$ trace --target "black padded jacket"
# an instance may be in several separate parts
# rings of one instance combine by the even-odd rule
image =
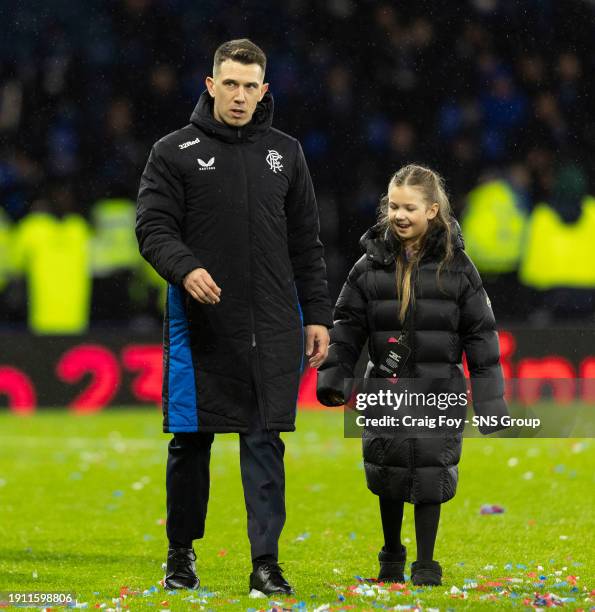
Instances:
[[[169,284],[164,330],[163,425],[165,432],[246,432],[259,419],[268,430],[290,431],[295,428],[296,402],[303,360],[303,325],[314,324],[333,326],[314,191],[302,149],[296,139],[272,127],[273,99],[268,92],[259,104],[250,123],[239,129],[214,120],[211,96],[203,92],[187,126],[162,138],[154,145],[142,176],[138,195],[136,232],[141,253]],[[190,297],[181,284],[186,273],[203,266],[222,290],[220,304],[203,305]]]
[[[436,273],[446,247],[447,232],[438,225],[428,230],[420,260],[412,279],[414,296],[408,322],[411,353],[401,377],[448,380],[452,392],[465,392],[466,384],[462,360],[465,352],[471,379],[475,412],[479,415],[503,415],[508,413],[503,397],[504,387],[496,325],[490,303],[477,270],[465,252],[459,225],[454,220],[450,223],[454,257],[441,271],[438,284]],[[390,337],[399,337],[403,327],[398,316],[400,305],[397,295],[395,271],[397,258],[402,256],[400,241],[378,225],[364,233],[360,243],[365,253],[353,267],[336,303],[328,360],[319,368],[317,390],[319,401],[330,406],[333,394],[343,395],[345,378],[351,378],[363,346],[367,340],[369,359],[365,377],[374,377],[378,361],[385,351]],[[416,503],[447,501],[454,496],[458,480],[458,465],[462,448],[461,433],[430,437],[392,439],[363,431],[364,463],[368,486],[376,494]]]

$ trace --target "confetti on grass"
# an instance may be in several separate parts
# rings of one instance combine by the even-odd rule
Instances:
[[[501,514],[505,512],[505,509],[501,506],[493,504],[483,504],[480,509],[480,515],[497,514]]]
[[[448,585],[448,577],[443,578],[448,589],[443,594],[450,599],[460,599],[468,601],[497,602],[514,606],[521,604],[535,608],[572,606],[572,610],[584,602],[583,609],[595,609],[593,602],[595,591],[590,591],[585,587],[579,588],[580,577],[567,573],[568,567],[544,573],[543,566],[533,562],[529,564],[509,562],[503,566],[505,570],[512,570],[516,574],[488,579],[481,574],[476,577],[465,578],[462,585]],[[432,592],[434,587],[412,587],[410,583],[402,584],[378,583],[377,579],[354,576],[358,583],[348,586],[331,585],[337,593],[337,602],[323,609],[330,610],[343,610],[355,607],[347,604],[357,604],[353,600],[357,598],[364,601],[367,607],[394,610],[416,609],[428,612],[433,608],[423,607],[423,594]],[[416,604],[406,604],[394,605],[394,598],[412,595],[416,598]],[[485,565],[483,570],[496,570],[494,565]],[[447,612],[456,608],[446,607]]]
[[[405,575],[407,583],[383,583],[374,578],[354,577],[355,584],[329,584],[336,594],[336,600],[329,602],[317,600],[314,594],[302,601],[292,598],[279,601],[271,599],[247,610],[275,612],[295,611],[300,612],[326,612],[358,609],[363,605],[366,609],[415,610],[426,612],[435,612],[439,609],[424,606],[424,595],[441,594],[453,604],[440,606],[442,611],[453,612],[457,609],[457,603],[462,599],[472,610],[474,602],[494,602],[497,606],[534,608],[561,607],[575,609],[594,610],[595,591],[580,584],[580,577],[571,572],[582,563],[576,561],[559,567],[556,559],[539,562],[532,561],[527,563],[513,561],[497,566],[491,564],[485,565],[477,576],[472,575],[463,579],[462,583],[452,584],[447,574],[443,577],[444,585],[440,590],[433,587],[416,587],[409,582],[411,576]],[[116,612],[136,608],[134,598],[152,598],[142,604],[146,606],[155,606],[155,610],[176,610],[181,603],[187,609],[225,608],[242,600],[218,599],[220,593],[208,591],[202,588],[195,591],[181,590],[164,592],[162,579],[157,586],[153,585],[143,590],[132,590],[127,586],[120,587],[119,597],[91,603],[82,602],[76,607],[83,608],[93,607],[110,612]],[[337,576],[347,573],[335,567],[332,572]],[[458,566],[469,565],[459,561]],[[481,573],[489,571],[489,577]],[[503,570],[509,575],[498,573]]]

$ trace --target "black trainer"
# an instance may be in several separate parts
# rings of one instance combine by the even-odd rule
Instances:
[[[437,561],[432,560],[430,561],[417,561],[413,562],[411,567],[412,575],[411,579],[413,584],[419,586],[438,586],[442,584],[442,569],[440,565]]]
[[[256,565],[254,570],[250,576],[250,597],[267,597],[271,595],[292,595],[294,592],[291,586],[285,579],[282,574],[283,571],[276,562],[264,562]]]
[[[200,581],[196,573],[195,563],[196,559],[196,554],[192,548],[173,548],[169,547],[166,568],[166,574],[164,580],[164,587],[166,590],[183,589],[198,589],[200,585]]]
[[[404,573],[407,552],[406,547],[402,545],[401,552],[397,553],[390,552],[385,550],[385,547],[379,552],[378,557],[380,565],[380,570],[377,578],[378,582],[396,582],[400,583],[405,582]]]

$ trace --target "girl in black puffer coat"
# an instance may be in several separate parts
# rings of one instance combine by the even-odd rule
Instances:
[[[391,342],[405,330],[410,353],[400,377],[450,380],[451,390],[458,392],[466,389],[462,360],[465,351],[472,384],[473,406],[477,415],[507,415],[496,325],[490,303],[477,270],[465,252],[458,224],[452,218],[442,179],[433,170],[409,164],[391,178],[387,195],[381,200],[378,223],[364,234],[360,242],[365,252],[352,269],[336,303],[329,356],[318,372],[317,398],[325,405],[341,405],[344,401],[344,379],[353,378],[355,366],[364,344],[368,340],[369,359],[366,378],[378,376],[378,366]],[[441,505],[453,497],[456,491],[462,443],[461,432],[435,437],[387,438],[364,430],[363,439],[364,464],[368,488],[379,497],[385,544],[379,555],[380,567],[379,580],[402,582],[407,552],[400,540],[404,501],[414,504],[418,560],[411,565],[413,584],[441,585],[442,568],[433,556]],[[503,428],[498,426],[491,429],[479,427],[483,434]]]

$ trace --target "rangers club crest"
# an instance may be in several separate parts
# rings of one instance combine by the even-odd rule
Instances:
[[[275,173],[282,170],[283,166],[280,161],[283,157],[277,151],[273,150],[268,150],[268,154],[266,160],[269,165],[270,169]]]

